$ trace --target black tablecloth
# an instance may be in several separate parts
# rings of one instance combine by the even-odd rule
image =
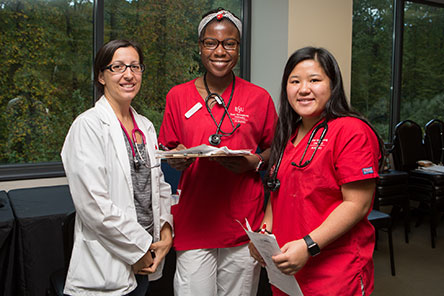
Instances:
[[[0,295],[12,295],[14,294],[12,290],[13,286],[12,278],[13,272],[14,242],[14,226],[15,224],[14,217],[9,201],[6,191],[0,191]]]
[[[50,286],[50,277],[52,273],[64,267],[63,240],[61,225],[66,215],[74,210],[72,199],[67,185],[57,186],[32,188],[12,190],[8,192],[9,198],[16,217],[16,230],[17,242],[15,256],[16,295],[45,295],[47,290]]]

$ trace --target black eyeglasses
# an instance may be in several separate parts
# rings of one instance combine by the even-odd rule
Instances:
[[[134,64],[128,65],[121,63],[114,63],[104,68],[104,70],[108,69],[112,72],[123,73],[127,70],[128,66],[132,72],[138,74],[144,73],[145,67],[143,64]]]
[[[235,39],[231,38],[229,38],[222,41],[221,41],[214,38],[206,38],[202,40],[199,41],[203,44],[203,47],[207,49],[212,50],[216,49],[219,45],[221,42],[223,47],[226,50],[236,50],[240,42]]]

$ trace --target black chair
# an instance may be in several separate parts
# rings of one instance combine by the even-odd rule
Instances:
[[[426,124],[425,127],[424,142],[426,150],[427,155],[427,159],[431,161],[435,164],[444,164],[444,133],[443,135],[444,128],[444,124],[441,120],[437,119],[433,119]]]
[[[395,275],[394,250],[393,250],[392,227],[392,220],[390,215],[383,212],[381,212],[377,210],[372,210],[369,215],[368,218],[369,222],[373,225],[376,231],[381,230],[387,232],[388,236],[389,250],[390,260],[391,272],[392,276],[396,276]],[[375,247],[376,249],[376,245],[375,243]]]
[[[374,209],[379,210],[381,206],[392,206],[391,215],[394,221],[402,210],[404,221],[405,243],[409,242],[408,234],[410,230],[410,206],[407,188],[408,184],[408,173],[403,171],[394,170],[388,169],[390,170],[385,170],[379,173],[379,178],[376,183],[375,196]]]
[[[75,211],[68,214],[62,224],[63,241],[64,251],[64,268],[57,271],[50,275],[50,279],[51,283],[52,291],[48,292],[48,295],[52,295],[63,296],[63,292],[68,269],[71,257],[74,240]]]
[[[427,155],[425,149],[422,138],[422,130],[418,124],[410,120],[406,120],[399,123],[395,128],[395,134],[393,142],[394,147],[392,151],[395,167],[395,169],[405,171],[409,173],[408,184],[409,196],[410,200],[415,200],[420,202],[421,209],[424,205],[430,213],[431,218],[430,220],[431,242],[432,248],[435,248],[436,242],[436,231],[438,215],[438,208],[444,199],[444,173],[427,171],[418,169],[417,161],[427,159]]]

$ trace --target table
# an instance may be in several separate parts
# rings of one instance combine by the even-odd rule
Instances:
[[[9,190],[8,194],[16,219],[16,230],[17,241],[14,267],[18,269],[14,272],[16,285],[16,295],[45,295],[50,286],[50,277],[52,273],[64,267],[62,223],[67,214],[75,210],[67,184],[59,186],[43,187]]]
[[[13,273],[14,241],[15,243],[14,228],[15,222],[13,212],[9,202],[8,196],[5,191],[0,191],[0,295],[12,295],[14,294],[12,290],[13,286],[12,277]]]

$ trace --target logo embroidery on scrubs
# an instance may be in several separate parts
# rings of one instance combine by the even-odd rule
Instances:
[[[375,173],[373,172],[373,168],[371,167],[367,167],[369,168],[363,168],[362,171],[364,175],[371,174]]]
[[[310,144],[309,148],[312,149],[316,149],[317,146],[320,139],[318,138],[314,138]],[[324,138],[322,141],[322,143],[320,144],[318,149],[322,150],[326,145],[328,143],[328,139]]]
[[[249,119],[249,115],[247,114],[242,114],[245,112],[245,108],[242,106],[235,106],[234,110],[235,110],[236,113],[230,113],[230,115],[232,118],[234,123],[239,123],[243,124],[247,123]]]

